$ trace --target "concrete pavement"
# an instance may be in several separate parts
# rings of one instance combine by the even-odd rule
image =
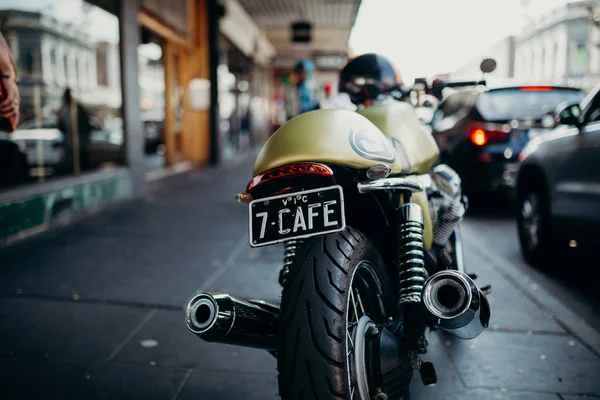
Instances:
[[[277,246],[251,250],[247,244],[247,209],[233,201],[233,195],[249,181],[251,160],[247,158],[219,168],[196,170],[160,182],[146,195],[68,227],[52,231],[0,251],[0,398],[5,399],[276,399],[276,360],[264,351],[205,343],[193,336],[184,325],[182,307],[195,292],[206,290],[226,291],[240,297],[255,297],[278,303],[280,294],[277,277],[282,250]],[[600,397],[600,362],[595,325],[599,317],[596,304],[578,296],[570,297],[568,288],[559,294],[551,287],[558,282],[541,279],[515,258],[516,240],[507,217],[495,222],[475,215],[464,222],[467,268],[479,275],[478,284],[493,284],[491,328],[474,341],[458,341],[439,332],[432,333],[430,351],[424,358],[435,362],[440,382],[434,387],[422,387],[416,375],[412,399],[575,399],[583,396]]]

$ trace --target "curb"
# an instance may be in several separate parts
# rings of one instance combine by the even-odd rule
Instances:
[[[494,257],[482,250],[486,248],[487,244],[467,233],[467,238],[466,243],[475,244],[470,248],[480,258],[490,263],[495,269],[500,274],[518,289],[529,299],[564,328],[570,334],[576,338],[598,357],[600,357],[600,333],[595,330],[591,327],[579,316],[576,313],[541,286],[535,291],[531,291],[524,285],[522,273],[516,268],[510,268],[505,266],[510,263],[499,263]],[[465,235],[464,228],[463,235]]]

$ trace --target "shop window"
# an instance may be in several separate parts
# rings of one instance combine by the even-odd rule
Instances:
[[[2,10],[6,20],[14,21],[11,25],[0,25],[1,31],[5,38],[12,38],[21,45],[19,54],[15,54],[22,78],[21,86],[20,120],[16,130],[12,132],[0,131],[0,191],[8,191],[20,187],[58,178],[90,173],[100,169],[114,168],[123,163],[124,132],[121,117],[121,89],[119,80],[109,87],[81,84],[83,78],[93,81],[107,81],[101,71],[120,71],[119,40],[119,22],[117,17],[100,8],[83,1],[73,3],[60,0],[47,0],[44,8],[34,17],[28,13],[27,2]],[[95,53],[103,45],[107,48],[105,57],[98,57],[99,68],[89,68],[88,62],[81,58]],[[46,40],[52,43],[48,57],[42,58],[42,45]],[[41,75],[42,67],[52,75],[49,80],[36,79]],[[60,28],[67,24],[72,28],[67,31]],[[76,49],[77,53],[72,60],[70,53]],[[31,23],[31,17],[39,19],[38,23]]]
[[[21,63],[22,73],[24,75],[34,75],[36,71],[36,59],[35,54],[33,49],[25,49],[22,55]]]

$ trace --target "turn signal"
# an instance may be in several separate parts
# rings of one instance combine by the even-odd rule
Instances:
[[[304,176],[309,175],[329,177],[329,176],[333,176],[333,172],[331,168],[326,165],[318,163],[299,163],[297,164],[292,164],[279,167],[268,170],[254,177],[248,184],[246,190],[249,192],[257,186],[271,180],[279,178],[294,176]]]

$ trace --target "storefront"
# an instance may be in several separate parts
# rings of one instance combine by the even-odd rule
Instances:
[[[43,0],[36,2],[35,12],[25,1],[7,0],[0,5],[0,29],[12,52],[20,80],[20,123],[14,132],[0,132],[0,245],[68,220],[79,213],[92,211],[111,201],[129,197],[144,190],[147,181],[165,175],[157,174],[155,169],[181,168],[181,163],[202,164],[218,159],[218,154],[213,148],[218,140],[213,132],[216,118],[210,117],[217,104],[216,91],[211,90],[211,46],[216,49],[216,33],[218,29],[218,10],[213,2],[205,0],[127,0]]]

